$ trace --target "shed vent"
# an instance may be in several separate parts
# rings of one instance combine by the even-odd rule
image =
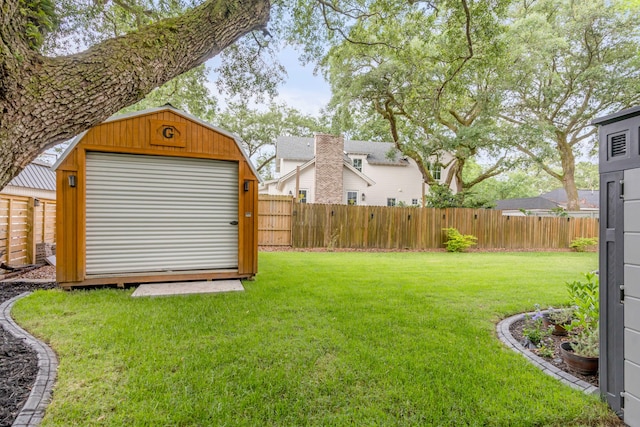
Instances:
[[[609,137],[610,153],[610,158],[624,156],[627,154],[627,137],[626,133],[619,133]]]

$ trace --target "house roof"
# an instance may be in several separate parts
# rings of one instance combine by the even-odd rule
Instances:
[[[160,107],[143,110],[125,114],[117,114],[110,117],[101,123],[106,123],[155,113],[163,111],[170,111],[174,113],[212,130],[218,133],[226,136],[234,140],[238,148],[245,158],[259,182],[263,182],[253,163],[244,149],[241,138],[234,134],[225,130],[212,125],[194,116],[176,108],[169,104]],[[87,130],[75,137],[64,152],[58,159],[55,164],[51,167],[54,171],[58,168],[86,134]]]
[[[559,205],[548,199],[539,196],[537,197],[506,199],[496,201],[496,205],[495,209],[500,210],[512,210],[525,209],[529,210],[534,209],[550,209],[557,208]]]
[[[599,208],[599,190],[578,190],[578,197],[581,208]],[[565,191],[562,187],[543,194],[540,196],[553,201],[559,204],[563,205],[567,205],[567,196]]]
[[[56,190],[56,177],[55,172],[51,169],[51,165],[42,162],[34,161],[28,165],[15,177],[8,183],[9,186],[29,188],[54,191]]]
[[[553,209],[559,207],[566,207],[567,201],[566,191],[562,188],[559,188],[540,195],[539,197],[519,198],[499,200],[496,203],[496,209],[500,210],[533,209]],[[581,208],[590,208],[594,209],[599,207],[599,190],[578,190],[579,203]]]
[[[348,154],[357,154],[366,155],[368,163],[382,165],[407,166],[409,163],[395,147],[393,143],[345,140],[344,145],[344,151]],[[288,160],[308,161],[314,158],[314,138],[285,136],[279,136],[276,142],[276,157]],[[393,158],[388,157],[388,153],[393,153]]]
[[[375,185],[375,182],[370,178],[352,166],[349,160],[343,160],[343,166],[355,174],[364,181],[370,186]],[[277,188],[281,190],[285,182],[295,177],[296,173],[296,168],[278,179],[269,182],[277,182]],[[315,165],[315,158],[313,158],[300,166],[300,171],[302,171],[314,165]]]

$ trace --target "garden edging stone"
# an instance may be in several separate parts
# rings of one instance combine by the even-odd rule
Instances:
[[[58,361],[56,356],[52,349],[43,342],[35,338],[15,323],[11,317],[10,312],[15,302],[27,296],[32,292],[25,292],[6,301],[0,305],[0,326],[17,338],[21,339],[37,353],[38,365],[38,372],[34,383],[28,398],[11,427],[32,427],[39,426],[44,416],[46,408],[51,399],[52,391],[56,376]]]
[[[570,374],[559,369],[520,344],[512,335],[510,331],[510,326],[515,322],[524,319],[527,314],[523,313],[505,319],[498,323],[497,328],[497,334],[499,339],[508,347],[514,351],[522,354],[526,359],[544,372],[571,387],[587,394],[599,394],[599,389],[593,385],[581,380]],[[528,313],[529,316],[534,313]]]

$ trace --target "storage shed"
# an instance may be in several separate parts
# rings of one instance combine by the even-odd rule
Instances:
[[[237,137],[170,106],[113,117],[78,136],[55,164],[57,195],[57,280],[62,287],[154,282],[240,278],[249,278],[257,274],[257,240],[258,176]]]
[[[623,416],[625,423],[631,426],[640,426],[640,140],[640,106],[594,120],[593,124],[599,125],[600,165],[600,256],[599,260],[600,284],[600,392],[616,412]]]

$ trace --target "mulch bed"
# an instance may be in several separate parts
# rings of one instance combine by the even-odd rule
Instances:
[[[560,347],[562,343],[570,340],[570,338],[566,336],[560,336],[552,335],[549,337],[553,340],[554,348],[554,356],[550,358],[544,357],[537,353],[535,349],[531,350],[546,361],[552,364],[556,367],[584,381],[597,387],[599,387],[599,380],[598,375],[586,376],[578,373],[569,368],[563,361],[561,356]],[[521,319],[511,324],[510,329],[512,336],[518,340],[521,344],[524,340],[522,333],[523,326],[525,325],[525,320]]]
[[[36,353],[20,339],[17,339],[0,327],[0,427],[7,427],[11,426],[28,397],[35,380],[38,370]],[[24,292],[40,289],[50,289],[56,286],[56,282],[41,284],[17,283],[0,283],[0,304]]]

